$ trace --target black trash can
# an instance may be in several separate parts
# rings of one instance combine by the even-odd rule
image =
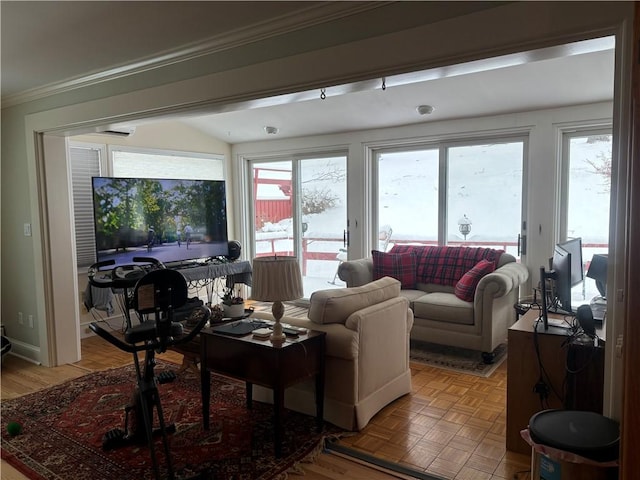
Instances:
[[[529,421],[529,432],[532,442],[555,449],[557,454],[550,453],[542,454],[534,447],[532,455],[532,480],[600,480],[617,479],[618,471],[616,466],[619,455],[619,423],[598,413],[586,411],[566,410],[546,410],[534,414]]]

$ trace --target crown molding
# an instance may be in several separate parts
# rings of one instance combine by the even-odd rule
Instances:
[[[385,1],[367,1],[363,2],[323,2],[304,9],[250,25],[175,49],[167,50],[151,57],[143,58],[133,62],[104,70],[91,72],[81,76],[27,90],[11,95],[3,96],[1,100],[2,108],[10,107],[78,89],[188,61],[234,48],[297,31],[313,26],[354,15],[393,3]]]

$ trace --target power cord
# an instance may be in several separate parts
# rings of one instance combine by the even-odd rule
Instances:
[[[543,364],[541,356],[538,335],[538,328],[542,321],[541,311],[534,325],[533,333],[534,347],[539,369],[539,376],[538,380],[531,390],[538,395],[540,399],[541,408],[545,409],[549,408],[548,401],[551,391],[562,404],[564,402],[563,398],[554,387],[546,370]]]

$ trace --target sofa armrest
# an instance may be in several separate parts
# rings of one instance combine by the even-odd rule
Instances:
[[[478,284],[474,299],[474,323],[479,326],[482,339],[481,351],[486,352],[491,352],[500,344],[506,341],[508,329],[516,319],[514,307],[519,295],[519,286],[528,279],[528,271],[525,266],[516,262],[511,262],[504,265],[482,278]]]
[[[484,276],[479,282],[476,289],[475,298],[477,301],[478,297],[490,292],[491,296],[495,298],[505,296],[518,287],[523,283],[527,281],[529,274],[527,268],[522,264],[515,262],[510,262],[502,266],[490,273]]]
[[[361,259],[342,262],[339,266],[338,271],[338,277],[346,283],[348,287],[355,287],[364,285],[373,281],[373,261],[371,257]]]

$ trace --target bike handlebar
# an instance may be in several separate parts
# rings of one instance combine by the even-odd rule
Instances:
[[[172,339],[167,341],[166,339],[158,338],[151,339],[148,343],[146,342],[138,344],[130,344],[123,341],[113,335],[95,322],[89,323],[89,328],[95,333],[113,345],[126,352],[133,353],[151,349],[155,350],[161,347],[163,351],[168,347],[187,342],[192,340],[204,327],[210,316],[210,312],[208,308],[202,306],[198,307],[205,312],[202,319],[198,323],[187,335],[177,338],[169,337]]]

